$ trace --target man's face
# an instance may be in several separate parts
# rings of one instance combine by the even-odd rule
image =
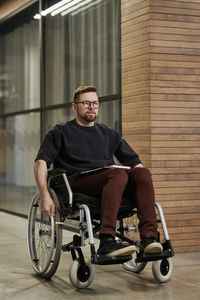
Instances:
[[[79,95],[78,103],[74,104],[73,103],[73,108],[76,112],[77,116],[77,121],[83,125],[93,125],[93,124],[96,119],[98,115],[98,107],[95,106],[95,105],[98,101],[98,97],[96,93],[97,92],[86,92],[88,93],[83,93]]]

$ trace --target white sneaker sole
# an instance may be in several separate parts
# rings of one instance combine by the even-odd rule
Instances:
[[[105,255],[110,257],[113,256],[123,256],[130,255],[137,251],[137,250],[136,246],[132,245],[128,246],[124,248],[116,250]]]

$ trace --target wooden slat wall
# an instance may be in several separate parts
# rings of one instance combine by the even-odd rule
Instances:
[[[146,166],[150,167],[151,155],[151,149],[150,120],[151,115],[150,112],[151,108],[150,103],[150,25],[150,12],[149,1],[133,0],[121,1],[122,17],[121,23],[122,49],[122,115],[123,125],[122,123],[123,136],[128,140],[130,145],[139,153]]]
[[[122,0],[122,73],[123,135],[139,153],[143,159],[145,167],[150,167],[152,171],[157,201],[162,205],[171,239],[176,252],[183,252],[200,251],[200,137],[200,30],[200,0],[182,1],[176,0],[129,1]],[[134,56],[136,42],[134,38],[140,36],[141,41],[148,33],[148,46],[139,49],[146,49],[145,54],[141,52]],[[135,15],[137,5],[149,5],[138,23]],[[148,72],[141,74],[145,68],[141,67],[139,77],[135,70],[140,65],[147,65]],[[138,25],[146,22],[147,33]],[[132,44],[133,50],[127,51],[128,46],[130,50]],[[133,37],[130,32],[135,32]]]
[[[151,150],[152,171],[154,179],[156,191],[156,198],[164,208],[169,231],[176,251],[200,251],[200,245],[200,137],[200,43],[200,1],[171,1],[155,0],[150,3],[151,19],[150,29],[151,35]]]

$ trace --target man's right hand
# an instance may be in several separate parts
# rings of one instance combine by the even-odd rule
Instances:
[[[42,196],[40,196],[41,209],[51,217],[51,216],[55,216],[55,205],[50,195],[49,194],[48,192],[47,194],[46,194]]]
[[[40,199],[41,209],[50,216],[54,216],[55,214],[55,205],[48,191],[47,180],[47,176],[48,174],[46,162],[42,160],[38,160],[35,162],[34,169],[35,177],[37,182],[40,193]]]

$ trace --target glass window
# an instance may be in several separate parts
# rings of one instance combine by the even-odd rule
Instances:
[[[31,198],[36,189],[35,188],[35,182],[33,168],[34,161],[40,142],[40,117],[39,113],[29,113],[31,114],[17,115],[13,117],[8,117],[2,120],[0,131],[1,146],[0,157],[0,207],[9,210],[14,210],[18,212],[27,214]]]
[[[10,19],[4,24],[1,25],[0,30],[0,112],[1,114],[39,107],[40,103],[40,65],[39,58],[40,60],[39,49],[39,22],[33,18],[35,12],[38,12],[38,4],[36,3],[18,15]]]
[[[59,109],[49,110],[43,113],[43,120],[42,133],[43,139],[45,135],[55,124],[59,123],[63,123],[71,120],[74,118],[74,114],[70,105],[68,107]]]
[[[70,3],[60,8],[49,13],[47,9],[52,7],[51,1],[44,1],[43,14],[47,13],[44,18],[45,58],[45,105],[57,104],[72,101],[71,96],[76,88],[81,85],[92,85],[96,86],[99,92],[99,96],[105,96],[121,93],[121,88],[120,51],[121,47],[120,34],[120,0],[105,0],[92,1],[80,0],[74,5],[69,7]],[[58,4],[64,1],[56,1]]]
[[[108,101],[102,102],[100,108],[99,115],[97,121],[100,123],[106,124],[108,126],[112,128],[113,128],[119,132],[121,132],[121,112],[119,109],[121,101],[119,98],[118,100]]]

